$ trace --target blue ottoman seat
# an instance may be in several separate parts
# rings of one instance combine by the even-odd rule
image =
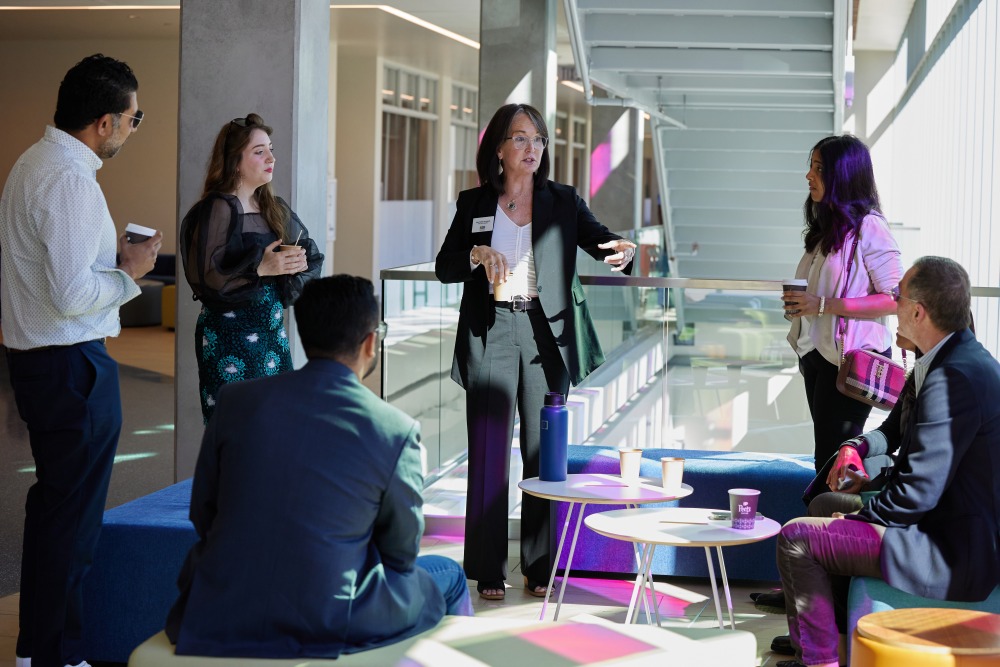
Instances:
[[[150,637],[163,629],[167,614],[177,595],[177,575],[190,548],[198,538],[189,518],[191,483],[189,479],[104,512],[102,532],[92,567],[85,580],[83,598],[85,625],[83,653],[90,660],[125,663],[134,649]]]
[[[685,458],[684,482],[694,488],[693,494],[683,499],[657,505],[725,509],[729,507],[728,490],[739,486],[761,490],[758,510],[766,516],[782,524],[807,512],[801,494],[815,474],[812,455],[801,455],[667,449],[645,449],[640,474],[644,477],[660,479],[661,475],[660,457],[672,456]],[[605,573],[636,573],[636,567],[632,544],[600,536],[582,526],[571,570]],[[775,537],[755,544],[735,547],[726,551],[727,572],[730,579],[774,581],[779,578],[775,562]],[[652,567],[653,574],[699,577],[708,577],[704,550],[700,548],[681,548],[661,546],[657,548]],[[619,474],[619,456],[616,448],[570,445],[567,467],[570,473],[602,473]],[[553,527],[557,539],[562,530],[568,503],[557,503],[557,522]],[[584,515],[621,508],[610,505],[588,505]],[[565,568],[568,544],[558,565]]]

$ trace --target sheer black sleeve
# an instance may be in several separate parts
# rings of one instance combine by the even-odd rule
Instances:
[[[301,293],[303,288],[308,281],[320,276],[322,269],[324,258],[317,245],[310,237],[307,229],[295,212],[291,210],[283,200],[279,200],[281,204],[287,208],[290,213],[287,238],[283,240],[283,243],[293,244],[298,237],[298,245],[304,248],[306,252],[308,267],[305,271],[292,275],[277,276],[283,306],[290,307]]]

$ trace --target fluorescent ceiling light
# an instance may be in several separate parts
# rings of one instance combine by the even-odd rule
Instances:
[[[582,84],[572,81],[567,80],[563,80],[559,82],[565,86],[581,93],[585,92]]]
[[[448,30],[396,8],[385,5],[376,5],[330,5],[331,9],[377,9],[398,17],[419,26],[440,34],[453,40],[478,50],[480,49],[480,43]]]

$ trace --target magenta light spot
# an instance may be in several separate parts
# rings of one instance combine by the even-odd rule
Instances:
[[[610,174],[612,169],[611,160],[611,144],[609,139],[594,148],[591,157],[591,176],[590,197],[592,198],[600,189]]]
[[[656,646],[624,635],[607,626],[581,623],[541,629],[522,633],[520,637],[523,641],[531,643],[580,664],[591,664],[657,650]]]

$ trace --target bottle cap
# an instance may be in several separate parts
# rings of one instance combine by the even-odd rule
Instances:
[[[555,392],[547,392],[545,396],[544,405],[550,407],[565,406],[565,398],[561,393]]]

